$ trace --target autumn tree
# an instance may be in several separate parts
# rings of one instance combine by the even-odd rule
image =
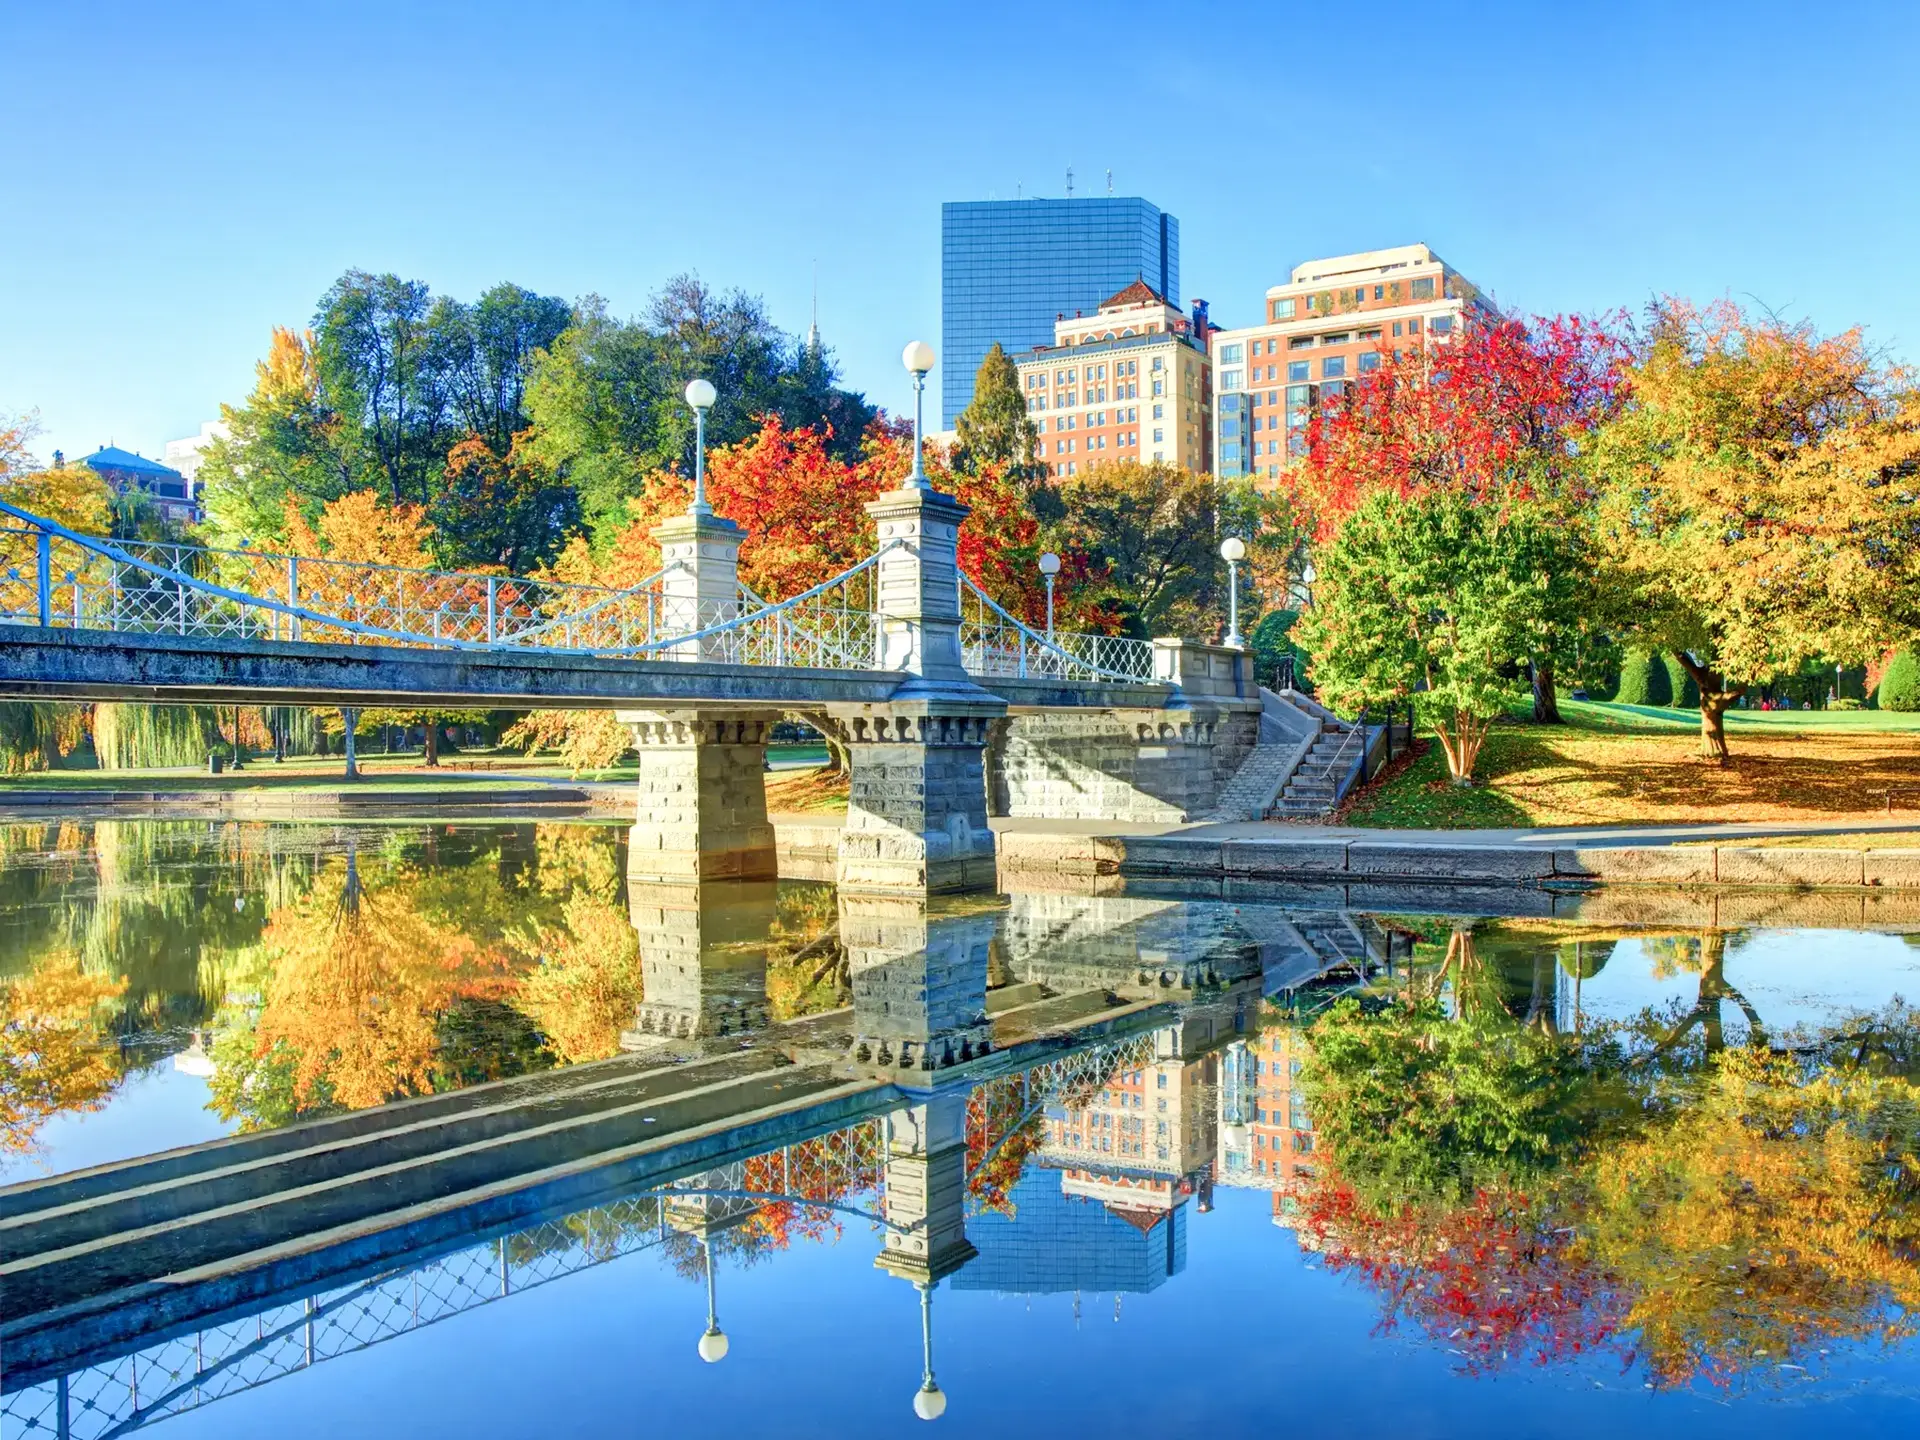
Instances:
[[[1533,321],[1488,314],[1472,319],[1446,344],[1403,351],[1382,349],[1373,368],[1327,399],[1308,428],[1307,455],[1290,482],[1319,539],[1325,542],[1367,497],[1380,491],[1405,498],[1443,491],[1498,510],[1523,503],[1548,520],[1533,532],[1533,564],[1557,602],[1544,612],[1521,657],[1531,666],[1536,720],[1558,721],[1554,674],[1574,664],[1584,645],[1609,617],[1596,602],[1590,518],[1593,485],[1583,462],[1596,428],[1617,411],[1622,395],[1623,346],[1615,324],[1571,315]]]
[[[1047,469],[1038,460],[1039,431],[1030,415],[1014,363],[998,342],[993,343],[978,368],[972,399],[956,420],[957,439],[953,456],[954,468],[966,474],[977,474],[985,466],[997,466],[1006,477],[1023,486],[1032,486],[1044,478]]]
[[[1699,689],[1702,755],[1726,763],[1725,712],[1755,684],[1817,656],[1850,665],[1876,660],[1887,646],[1895,598],[1911,591],[1916,463],[1920,461],[1920,412],[1892,375],[1874,361],[1858,329],[1823,338],[1808,325],[1749,315],[1728,302],[1701,309],[1667,300],[1654,308],[1630,372],[1630,403],[1596,435],[1591,468],[1602,488],[1599,525],[1636,639],[1674,654]]]
[[[1552,544],[1542,533],[1551,522],[1527,507],[1515,506],[1503,513],[1453,489],[1402,495],[1381,488],[1366,497],[1324,548],[1315,602],[1293,631],[1314,659],[1314,682],[1328,704],[1350,711],[1389,711],[1415,701],[1422,721],[1434,727],[1455,785],[1471,784],[1488,727],[1523,694],[1517,668],[1546,623],[1551,595],[1546,576],[1531,561],[1537,551]]]
[[[257,547],[284,540],[288,500],[310,513],[346,492],[353,484],[354,470],[346,448],[345,421],[323,395],[313,356],[313,334],[275,326],[266,358],[256,365],[255,388],[242,406],[222,405],[221,416],[226,432],[208,446],[197,477],[205,508],[204,532],[213,545],[231,548],[246,542]]]

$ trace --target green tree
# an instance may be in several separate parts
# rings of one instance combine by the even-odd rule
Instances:
[[[956,419],[957,444],[952,461],[957,470],[976,475],[984,465],[998,465],[1009,478],[1030,486],[1039,482],[1047,472],[1038,459],[1038,430],[1028,412],[1016,367],[999,343],[995,341],[978,368],[972,400]]]
[[[1623,657],[1620,678],[1615,697],[1618,703],[1641,706],[1666,706],[1672,703],[1673,694],[1670,670],[1662,656],[1643,649],[1628,649]]]
[[[1063,515],[1044,532],[1047,545],[1083,566],[1073,588],[1082,607],[1107,612],[1121,632],[1138,637],[1198,633],[1214,611],[1221,564],[1216,555],[1219,495],[1212,479],[1164,462],[1098,462],[1057,482]]]
[[[1349,711],[1395,708],[1417,699],[1421,719],[1435,728],[1455,784],[1469,785],[1488,726],[1523,695],[1516,661],[1528,654],[1549,612],[1549,585],[1530,559],[1543,545],[1536,532],[1543,522],[1518,504],[1503,513],[1456,492],[1436,490],[1406,498],[1385,490],[1370,494],[1344,522],[1322,554],[1315,604],[1296,626],[1300,643],[1313,655],[1316,686],[1327,703]]]

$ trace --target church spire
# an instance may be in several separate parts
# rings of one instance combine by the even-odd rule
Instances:
[[[811,320],[805,343],[806,354],[810,360],[817,361],[821,353],[821,341],[818,323],[818,299],[817,258],[813,263],[813,282]]]

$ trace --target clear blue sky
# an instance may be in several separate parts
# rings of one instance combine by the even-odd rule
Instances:
[[[392,270],[464,298],[503,278],[569,298],[596,291],[624,314],[680,269],[764,295],[782,326],[803,331],[817,256],[822,327],[851,384],[895,409],[907,398],[897,356],[907,338],[938,339],[940,201],[1061,191],[1069,162],[1081,187],[1142,194],[1180,217],[1184,300],[1204,295],[1225,324],[1253,319],[1263,292],[1301,258],[1424,240],[1504,304],[1535,312],[1636,306],[1658,291],[1752,299],[1833,330],[1859,322],[1894,357],[1920,359],[1920,294],[1910,247],[1920,232],[1920,116],[1910,67],[1920,47],[1920,3],[1617,3],[1298,5],[982,3],[694,4],[94,4],[81,0],[0,0],[0,206],[0,411],[40,409],[47,451],[83,452],[109,439],[150,454],[245,394],[273,323],[302,323],[342,269]]]

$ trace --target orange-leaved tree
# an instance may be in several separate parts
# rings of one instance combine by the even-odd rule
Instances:
[[[126,979],[87,973],[74,953],[46,954],[25,974],[0,983],[0,1156],[30,1152],[37,1132],[52,1116],[99,1110],[124,1074],[119,1052],[110,1037],[107,1004],[126,991]]]

